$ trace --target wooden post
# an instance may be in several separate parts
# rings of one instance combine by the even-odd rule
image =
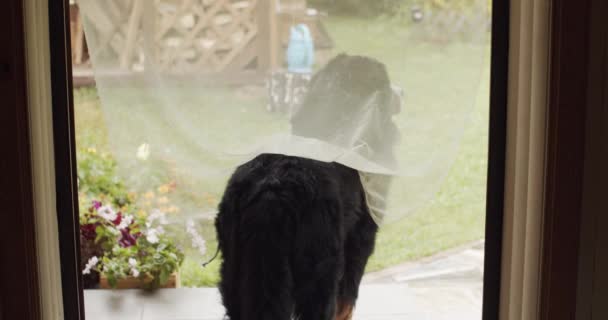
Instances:
[[[157,64],[159,63],[157,56],[158,48],[156,42],[156,37],[158,30],[156,22],[157,22],[158,10],[157,12],[155,1],[150,1],[146,0],[144,2],[142,26],[143,30],[143,44],[145,55],[144,72],[149,75],[155,73]]]
[[[277,9],[276,4],[278,0],[269,0],[269,14],[270,36],[270,44],[269,48],[270,56],[270,69],[271,71],[279,67],[279,63],[278,59],[280,47],[280,42],[278,28],[277,13]]]
[[[73,65],[80,65],[82,62],[83,53],[84,45],[84,34],[80,12],[79,7],[75,4],[70,5],[71,33],[72,54],[73,60]]]
[[[84,30],[80,13],[76,18],[76,25],[74,47],[74,60],[75,58],[74,64],[78,65],[82,64],[83,60],[84,52]]]
[[[258,68],[260,73],[266,73],[278,67],[279,65],[278,58],[278,41],[276,5],[275,0],[261,0],[258,4],[257,12],[258,36],[257,34],[258,52]]]
[[[135,0],[132,8],[127,30],[125,48],[121,54],[120,61],[120,69],[129,69],[135,45],[137,39],[137,35],[140,24],[141,18],[143,11],[143,0]]]

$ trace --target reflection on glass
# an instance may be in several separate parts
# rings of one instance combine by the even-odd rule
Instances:
[[[75,89],[82,266],[87,289],[118,287],[216,287],[221,257],[202,267],[217,251],[213,220],[227,180],[236,167],[256,154],[270,150],[328,161],[341,161],[360,170],[393,176],[374,253],[368,264],[355,317],[391,312],[421,319],[469,319],[480,316],[483,259],[489,63],[489,0],[430,1],[228,0],[80,0],[74,6],[74,50],[75,75],[92,75],[96,85]],[[332,132],[319,139],[328,144],[310,149],[302,140],[293,141],[293,120],[299,113],[315,73],[340,53],[370,57],[385,65],[393,89],[390,96],[400,102],[391,120],[400,133],[393,162],[381,157],[372,145],[347,140],[376,119],[362,106],[338,132],[339,124],[321,121],[331,110],[308,122],[319,132]],[[87,302],[104,312],[118,307],[102,303],[103,290],[86,291]],[[223,310],[219,304],[203,308],[211,315],[221,317]],[[79,39],[80,21],[85,30]]]

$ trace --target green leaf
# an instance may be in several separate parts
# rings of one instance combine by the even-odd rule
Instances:
[[[104,235],[104,228],[101,226],[97,226],[95,230],[96,234],[95,243],[98,243]]]
[[[170,272],[163,268],[160,273],[159,277],[159,281],[160,285],[164,285],[168,280],[170,276]]]
[[[117,279],[112,275],[107,275],[108,282],[109,284],[112,288],[116,288],[117,283]]]

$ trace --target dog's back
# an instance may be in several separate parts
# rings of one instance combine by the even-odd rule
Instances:
[[[357,297],[359,284],[368,258],[373,249],[377,227],[368,213],[363,189],[357,171],[335,163],[327,163],[295,157],[264,154],[238,168],[230,180],[222,200],[216,223],[219,245],[223,255],[220,289],[227,314],[231,320],[287,320],[293,317],[304,320],[325,320],[334,318],[340,304],[353,305]]]

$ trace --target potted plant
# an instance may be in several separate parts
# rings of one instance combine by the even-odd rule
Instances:
[[[99,201],[93,201],[88,209],[81,213],[80,221],[81,225],[81,237],[86,241],[92,241],[102,254],[89,257],[83,269],[83,275],[89,275],[97,271],[100,275],[99,284],[100,288],[142,288],[149,289],[179,286],[178,270],[184,259],[184,255],[165,233],[166,218],[164,213],[159,210],[153,210],[149,215],[142,212],[136,214],[127,212],[117,211],[109,204],[104,204]]]

